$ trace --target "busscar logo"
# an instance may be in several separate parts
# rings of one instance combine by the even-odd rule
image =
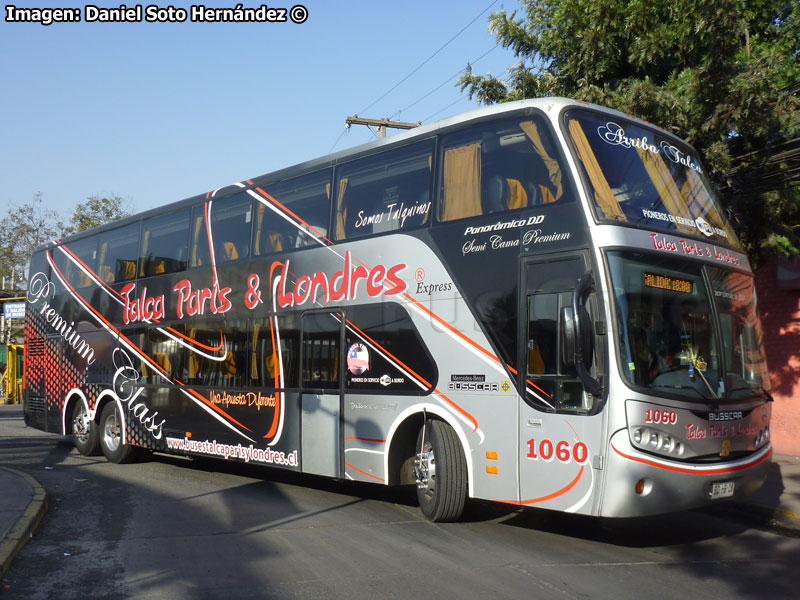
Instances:
[[[451,374],[451,380],[448,384],[448,389],[452,391],[467,391],[490,392],[497,392],[500,388],[499,384],[495,382],[487,382],[485,374]]]

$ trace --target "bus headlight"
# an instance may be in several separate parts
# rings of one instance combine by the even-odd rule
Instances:
[[[652,452],[656,452],[660,454],[670,454],[680,456],[684,454],[685,448],[683,444],[675,439],[672,435],[644,427],[638,427],[631,432],[631,440],[634,446]]]

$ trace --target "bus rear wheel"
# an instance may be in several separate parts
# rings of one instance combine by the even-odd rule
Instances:
[[[75,405],[72,415],[71,429],[72,433],[73,443],[80,454],[84,456],[94,456],[100,453],[98,429],[97,425],[89,416],[85,406],[82,401],[78,401]]]
[[[138,448],[125,443],[122,434],[122,420],[116,403],[110,401],[102,410],[99,429],[100,445],[102,452],[109,461],[115,463],[120,464],[133,462],[138,456]]]
[[[456,521],[462,514],[466,499],[467,485],[467,468],[464,454],[456,433],[448,424],[438,420],[428,420],[418,434],[417,451],[414,463],[414,470],[417,486],[417,495],[422,513],[429,520],[435,522]]]

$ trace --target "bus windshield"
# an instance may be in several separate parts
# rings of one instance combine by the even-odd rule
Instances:
[[[620,364],[624,378],[635,387],[642,387],[657,395],[673,395],[704,399],[713,404],[725,400],[740,400],[767,393],[769,379],[762,347],[762,332],[756,309],[753,278],[745,274],[662,257],[626,252],[610,252],[608,258],[616,303]]]
[[[679,147],[674,140],[658,132],[608,114],[585,110],[571,110],[566,113],[566,124],[597,218],[602,221],[626,222],[683,235],[701,235],[738,246],[737,238],[714,196],[696,154],[688,147]]]

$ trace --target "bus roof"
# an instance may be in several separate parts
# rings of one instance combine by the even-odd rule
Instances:
[[[243,180],[252,181],[259,185],[281,181],[297,175],[325,168],[360,157],[362,155],[401,145],[454,128],[466,123],[491,117],[537,109],[549,115],[557,114],[565,107],[583,107],[607,113],[616,117],[634,121],[646,127],[658,127],[640,119],[603,106],[561,97],[543,97],[545,98],[527,99],[481,107],[461,113],[384,138],[366,143]],[[192,206],[207,199],[207,195],[212,192],[219,192],[228,188],[232,191],[242,190],[235,182],[210,191],[202,193],[137,213],[128,217],[62,238],[61,242],[72,241],[114,228],[179,209],[185,206]],[[659,130],[682,143],[686,142],[664,130]],[[35,248],[35,252],[51,245],[47,243]],[[228,196],[227,191],[222,197]]]

